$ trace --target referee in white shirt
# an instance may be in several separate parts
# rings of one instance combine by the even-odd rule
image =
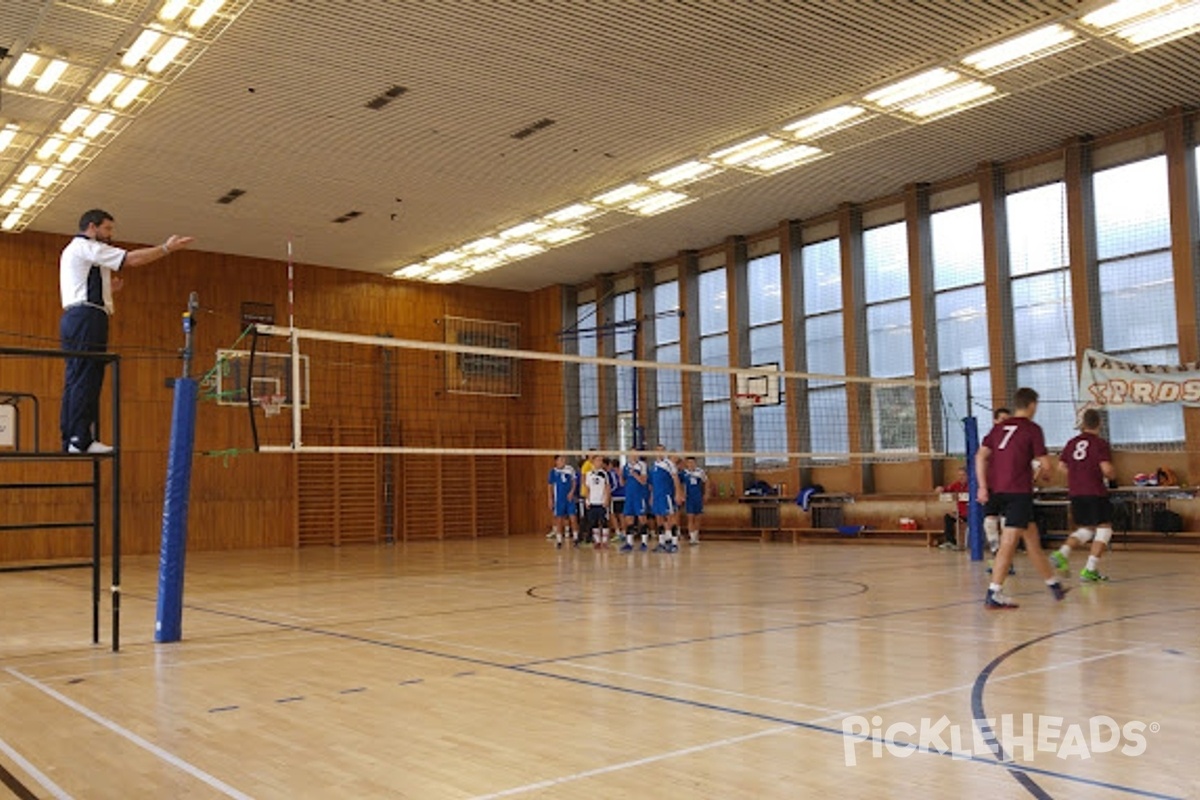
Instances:
[[[120,278],[113,279],[112,273],[129,266],[140,266],[154,262],[174,251],[189,246],[194,238],[172,235],[161,245],[129,251],[111,245],[115,219],[106,211],[95,209],[84,212],[80,220],[79,232],[63,250],[60,261],[60,287],[64,311],[60,323],[61,346],[64,351],[85,352],[103,352],[107,350],[109,318],[113,311],[112,293],[120,284]],[[60,418],[63,450],[70,453],[110,453],[113,448],[95,440],[99,411],[99,401],[104,375],[104,361],[84,358],[67,358],[66,363],[65,385]]]

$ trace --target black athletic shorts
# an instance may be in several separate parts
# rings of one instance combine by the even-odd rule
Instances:
[[[1111,526],[1113,517],[1111,500],[1108,496],[1079,496],[1070,498],[1071,513],[1075,526],[1082,527]]]
[[[996,517],[1000,516],[1000,512],[996,494],[991,493],[987,502],[983,507],[983,517]]]
[[[1004,518],[1003,527],[1008,528],[1024,529],[1034,521],[1033,494],[1016,494],[990,493],[989,498],[989,510],[994,501],[996,510],[995,514]]]
[[[588,505],[585,518],[585,530],[601,529],[607,527],[607,510],[604,506]]]

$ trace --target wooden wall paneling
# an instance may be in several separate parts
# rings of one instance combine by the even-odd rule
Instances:
[[[240,305],[244,301],[274,303],[277,322],[287,324],[286,265],[279,261],[230,256],[194,250],[173,254],[169,260],[128,273],[124,290],[117,297],[110,340],[113,349],[122,355],[123,550],[130,554],[158,551],[172,396],[163,380],[179,375],[180,317],[190,292],[197,291],[203,310],[196,331],[196,373],[212,368],[216,349],[233,346],[241,333]],[[534,335],[524,345],[552,343],[561,321],[543,312],[558,294],[557,288],[529,294],[476,287],[442,287],[394,281],[386,277],[296,264],[296,324],[317,329],[441,341],[440,321],[448,309],[459,315],[516,322]],[[206,400],[198,408],[188,547],[197,550],[295,545],[301,512],[295,502],[300,468],[285,455],[250,454],[216,457],[203,454],[251,446],[245,413]],[[0,344],[56,348],[60,303],[54,266],[69,236],[29,232],[0,238],[0,287],[14,288],[0,305]],[[40,437],[43,448],[56,449],[64,364],[59,360],[13,362],[0,362],[0,388],[36,392],[41,399]],[[39,531],[26,536],[0,536],[0,560],[61,554],[84,557],[90,548],[90,536]],[[435,401],[428,379],[440,368],[427,355],[410,357],[424,383],[400,397],[397,424],[424,426],[437,423],[450,410]],[[440,526],[428,524],[438,505],[429,494],[420,503],[404,503],[410,483],[416,492],[431,473],[428,457],[424,469],[403,468],[405,492],[399,493],[405,524],[434,536]],[[44,519],[91,507],[87,499],[39,493],[31,504],[14,504],[0,496],[0,518],[26,513]],[[561,385],[554,368],[546,368],[526,382],[541,397],[561,397]],[[518,497],[541,489],[541,477],[521,468],[509,474]],[[547,409],[537,433],[525,426],[530,439],[561,429],[560,411]],[[514,520],[533,524],[524,503],[513,503]],[[377,398],[377,381],[365,370],[364,391]],[[373,424],[370,414],[349,414],[348,424]],[[479,417],[479,406],[468,406],[465,413]],[[373,468],[363,463],[352,470],[369,473]],[[107,424],[107,394],[102,400]]]

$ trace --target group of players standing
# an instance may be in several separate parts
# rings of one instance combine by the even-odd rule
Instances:
[[[1108,482],[1116,478],[1109,445],[1099,434],[1102,419],[1094,408],[1083,412],[1080,433],[1065,444],[1057,468],[1066,473],[1072,517],[1077,527],[1060,549],[1047,557],[1040,545],[1040,535],[1034,520],[1033,494],[1035,481],[1050,472],[1052,464],[1046,449],[1043,430],[1034,420],[1039,396],[1032,388],[1020,388],[1014,396],[1014,413],[998,409],[993,427],[984,438],[976,455],[977,499],[985,507],[985,532],[995,557],[990,584],[984,602],[988,609],[1016,609],[1018,604],[1002,593],[1005,578],[1009,575],[1018,540],[1022,540],[1033,563],[1057,601],[1068,592],[1055,572],[1067,573],[1070,550],[1091,544],[1089,558],[1079,577],[1090,582],[1108,580],[1098,571],[1099,561],[1112,536],[1112,507],[1108,494]]]
[[[562,548],[566,536],[574,548],[588,543],[604,549],[611,542],[620,542],[620,552],[648,551],[651,531],[657,535],[654,552],[677,552],[681,526],[687,524],[690,545],[698,545],[705,499],[710,489],[706,472],[697,465],[694,458],[672,459],[660,443],[654,462],[648,466],[643,453],[630,452],[622,466],[618,459],[587,454],[578,471],[560,454],[548,475],[549,502],[553,523],[551,534],[557,548]]]

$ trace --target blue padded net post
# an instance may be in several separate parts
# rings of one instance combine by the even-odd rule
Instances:
[[[963,419],[966,450],[966,466],[968,474],[968,536],[971,561],[979,561],[983,560],[984,540],[982,527],[983,517],[983,509],[977,500],[978,482],[975,465],[975,456],[979,448],[978,422],[974,416]]]
[[[159,582],[155,631],[155,641],[162,643],[179,641],[181,637],[184,574],[191,467],[193,452],[198,383],[192,378],[180,378],[175,380],[172,424],[164,500]]]

